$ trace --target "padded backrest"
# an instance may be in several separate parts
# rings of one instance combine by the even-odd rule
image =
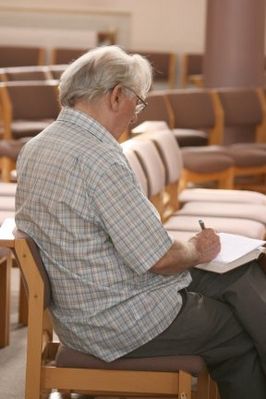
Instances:
[[[137,53],[143,56],[149,60],[153,68],[153,72],[154,76],[153,77],[154,81],[164,81],[169,79],[169,74],[171,73],[171,69],[175,67],[175,54],[170,52],[158,51],[151,51],[147,50],[147,51],[132,50],[129,52],[133,53]]]
[[[203,54],[197,53],[186,53],[188,54],[184,54],[184,56],[186,59],[186,71],[188,75],[202,74],[203,72]]]
[[[43,63],[42,60],[44,52],[44,49],[37,47],[13,46],[0,46],[0,67],[21,66],[25,66],[38,65]]]
[[[157,195],[163,191],[165,184],[165,171],[164,166],[156,148],[154,143],[151,142],[151,141],[139,139],[138,138],[129,140],[122,144],[135,151],[140,161],[146,176],[148,184],[148,197]]]
[[[57,81],[30,81],[26,82],[20,81],[22,82],[7,82],[6,86],[12,106],[12,114],[13,120],[19,120],[24,119],[29,120],[52,119],[56,119],[60,109],[57,94]]]
[[[165,99],[165,95],[169,92],[161,90],[162,91],[154,91],[150,92],[146,100],[148,104],[146,108],[137,116],[137,121],[130,126],[131,130],[136,126],[145,121],[165,121],[169,126],[170,122],[170,117]]]
[[[146,137],[152,140],[155,144],[163,162],[165,167],[166,177],[166,184],[176,183],[180,179],[183,167],[182,154],[179,147],[175,137],[171,130],[162,130],[160,131],[156,131],[147,133]]]
[[[213,104],[212,99],[210,94],[207,90],[201,89],[186,89],[184,90],[177,90],[169,91],[167,97],[170,103],[173,112],[174,120],[174,128],[200,129],[208,129],[212,128],[215,124],[215,116]]]
[[[224,112],[224,120],[225,126],[232,127],[237,126],[256,125],[262,122],[263,114],[259,97],[255,88],[225,88],[223,89],[219,89],[217,90]]]
[[[142,188],[143,191],[146,196],[148,196],[148,182],[140,162],[136,154],[133,149],[128,148],[123,142],[121,145],[123,149],[124,154],[126,157],[130,165],[136,176],[137,180]]]

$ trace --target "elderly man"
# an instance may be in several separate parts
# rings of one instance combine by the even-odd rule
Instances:
[[[16,222],[18,227],[28,233],[38,244],[51,282],[53,297],[52,312],[57,333],[65,345],[109,361],[121,357],[162,356],[174,354],[200,354],[205,360],[213,377],[217,381],[222,399],[266,399],[265,302],[265,275],[255,262],[243,266],[223,276],[197,271],[194,265],[212,260],[220,250],[219,238],[212,229],[205,229],[186,243],[172,241],[159,219],[156,211],[143,194],[117,140],[129,124],[146,105],[145,98],[151,86],[152,76],[151,68],[147,60],[138,55],[129,55],[116,46],[96,48],[83,55],[69,66],[63,74],[60,83],[60,101],[63,107],[56,121],[25,145],[17,163],[18,183],[16,202]],[[261,325],[251,325],[254,312]],[[253,287],[257,284],[264,293],[264,298]],[[245,300],[251,291],[252,305]]]

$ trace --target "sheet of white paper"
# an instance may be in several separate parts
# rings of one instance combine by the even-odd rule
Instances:
[[[213,260],[226,263],[231,262],[240,257],[261,246],[266,242],[262,240],[253,239],[248,237],[238,235],[223,233],[219,233],[220,238],[221,242],[221,250],[217,257]]]

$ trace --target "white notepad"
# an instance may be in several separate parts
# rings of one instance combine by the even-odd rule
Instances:
[[[217,257],[211,261],[212,262],[197,265],[196,267],[201,269],[218,273],[224,273],[242,265],[252,260],[256,259],[263,250],[262,247],[266,241],[249,238],[244,236],[224,233],[218,233],[221,241],[221,250]]]

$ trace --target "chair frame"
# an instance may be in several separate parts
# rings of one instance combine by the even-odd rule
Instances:
[[[3,257],[0,261],[0,315],[1,313],[0,322],[0,348],[4,347],[9,345],[9,337],[10,315],[10,285],[11,257]]]
[[[3,132],[2,139],[10,143],[18,140],[14,139],[12,133],[13,109],[12,105],[12,101],[8,92],[8,86],[9,82],[0,82],[0,106],[1,116],[3,124]],[[2,181],[7,182],[11,182],[11,172],[16,169],[16,160],[13,159],[7,156],[1,156],[0,162],[1,166],[1,175]],[[58,94],[56,93],[57,87],[57,81],[52,79],[47,79],[47,80],[40,81],[45,84],[53,86],[55,92],[55,96]],[[21,81],[17,83],[23,86],[24,82],[26,87],[28,82],[30,84],[33,82],[39,82],[37,81]],[[11,85],[17,82],[10,82]]]
[[[14,252],[27,285],[29,314],[28,319],[26,382],[25,399],[31,399],[48,398],[49,392],[53,389],[65,392],[85,392],[91,395],[101,395],[112,396],[117,395],[125,397],[134,396],[163,396],[184,399],[191,399],[191,375],[186,372],[179,370],[175,372],[95,369],[65,368],[54,366],[54,360],[59,344],[53,341],[53,328],[49,310],[45,308],[45,285],[37,264],[36,255],[32,251],[32,245],[36,247],[35,242],[24,233],[16,230],[14,219],[7,219],[0,228],[0,246],[8,248]],[[207,372],[203,371],[198,379],[197,399],[205,399],[217,397],[216,389]]]

